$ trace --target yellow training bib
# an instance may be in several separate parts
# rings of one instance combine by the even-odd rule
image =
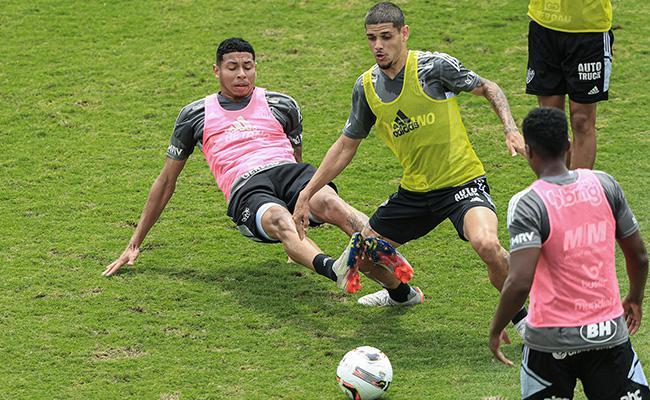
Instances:
[[[426,94],[419,82],[417,70],[417,62],[418,52],[409,51],[406,64],[402,91],[396,99],[387,103],[382,102],[375,91],[371,78],[374,67],[364,73],[363,82],[366,100],[377,120],[375,125],[379,136],[395,155],[404,169],[400,185],[409,191],[422,192],[448,187],[458,186],[485,174],[484,170],[469,141],[466,130],[460,116],[460,112],[455,96],[445,100],[434,100]]]
[[[606,32],[611,28],[612,20],[612,7],[611,0],[530,0],[528,14],[534,21],[543,26],[550,29],[567,32]]]

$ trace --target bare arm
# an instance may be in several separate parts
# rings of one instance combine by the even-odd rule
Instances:
[[[518,153],[524,156],[524,141],[513,118],[507,99],[504,93],[496,83],[486,79],[481,78],[477,87],[471,92],[475,95],[485,97],[490,103],[494,111],[503,123],[504,131],[506,138],[506,144],[513,157]]]
[[[292,143],[294,153],[294,157],[298,163],[302,163],[303,162],[302,155],[302,144],[297,145],[293,145]]]
[[[339,175],[349,164],[356,153],[362,139],[354,139],[341,135],[337,141],[330,147],[317,171],[308,184],[301,192],[298,198],[293,215],[294,221],[300,237],[304,238],[304,229],[309,225],[309,201],[315,193]]]
[[[139,254],[139,248],[150,229],[155,224],[174,192],[177,179],[185,164],[186,160],[174,160],[170,158],[166,158],[163,168],[151,187],[146,203],[141,215],[140,220],[126,248],[120,257],[108,266],[103,273],[104,276],[110,276],[120,269],[124,264],[133,265]]]
[[[637,332],[640,326],[642,317],[642,304],[644,296],[644,292],[648,274],[648,257],[646,249],[638,230],[637,232],[625,238],[617,240],[625,257],[627,274],[629,278],[629,292],[623,301],[623,306],[629,331],[632,335]]]
[[[537,262],[541,252],[540,248],[528,248],[513,252],[510,257],[510,264],[507,278],[505,282],[502,290],[498,307],[492,321],[490,332],[490,339],[489,346],[495,357],[500,361],[507,365],[512,365],[512,362],[506,358],[499,349],[501,333],[508,323],[523,306],[529,293],[533,280]]]

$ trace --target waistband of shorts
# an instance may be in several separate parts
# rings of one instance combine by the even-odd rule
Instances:
[[[443,194],[450,191],[454,191],[460,188],[477,183],[477,181],[482,180],[487,181],[486,175],[480,175],[464,183],[457,186],[453,186],[436,189],[424,192],[417,192],[411,191],[406,189],[401,186],[398,187],[398,192],[402,194],[425,197],[425,196]]]
[[[256,167],[246,172],[234,180],[231,186],[230,197],[232,200],[233,194],[240,189],[248,182],[250,178],[262,172],[264,172],[281,165],[294,164],[293,162],[287,161],[283,161],[279,162],[275,162]]]

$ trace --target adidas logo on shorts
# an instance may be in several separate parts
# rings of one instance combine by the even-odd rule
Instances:
[[[597,86],[594,86],[588,93],[588,95],[594,95],[599,93],[600,92]]]

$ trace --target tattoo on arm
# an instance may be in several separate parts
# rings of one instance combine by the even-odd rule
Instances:
[[[501,120],[504,126],[504,132],[506,133],[516,131],[517,127],[513,118],[511,112],[506,96],[496,83],[481,78],[477,87],[482,87],[484,96],[491,104],[493,109]]]
[[[360,219],[358,215],[355,214],[357,213],[349,213],[347,217],[347,224],[351,227],[354,232],[361,232],[365,226],[365,222]]]

